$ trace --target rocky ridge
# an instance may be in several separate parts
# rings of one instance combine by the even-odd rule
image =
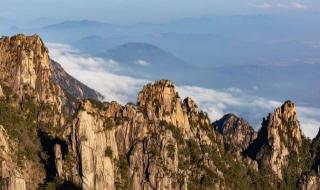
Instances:
[[[50,68],[52,75],[52,81],[56,84],[57,84],[62,88],[64,92],[68,93],[70,96],[82,99],[89,99],[98,100],[102,101],[104,98],[104,96],[98,92],[85,85],[76,79],[74,78],[65,71],[60,64],[53,60],[50,60]]]
[[[256,139],[257,135],[257,134],[247,121],[246,121],[242,118],[240,118],[233,114],[227,114],[220,119],[213,123],[213,124],[216,128],[217,131],[221,133],[224,137],[225,138],[227,138],[227,141],[231,141],[234,145],[236,145],[239,150],[242,151],[246,150],[252,142]]]
[[[320,180],[319,167],[319,136],[312,141],[304,137],[301,132],[294,104],[288,101],[265,118],[259,131],[255,132],[245,120],[232,114],[225,116],[212,124],[206,113],[202,112],[191,98],[181,99],[172,82],[167,80],[162,80],[146,85],[139,93],[136,104],[121,105],[116,102],[103,102],[85,99],[89,97],[99,97],[99,94],[72,79],[57,65],[53,67],[46,48],[39,36],[30,36],[19,35],[12,37],[3,37],[0,42],[0,148],[0,189],[10,190],[57,189],[150,189],[186,190],[193,189],[319,189]],[[63,83],[66,76],[68,81]]]

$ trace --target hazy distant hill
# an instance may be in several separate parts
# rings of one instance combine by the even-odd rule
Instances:
[[[188,68],[189,66],[182,60],[178,58],[174,55],[156,46],[145,43],[132,42],[117,46],[106,51],[101,53],[97,54],[97,56],[114,60],[118,62],[123,66],[130,69],[135,73],[139,72],[142,74],[148,74],[154,77],[157,76],[161,76],[169,74],[174,74],[173,71],[175,69]]]
[[[61,23],[49,25],[42,28],[42,29],[49,30],[58,30],[65,29],[63,30],[80,28],[82,29],[87,28],[98,28],[96,27],[103,28],[110,28],[115,27],[115,25],[103,23],[101,22],[90,20],[81,20],[79,21],[65,21]]]
[[[308,104],[317,105],[319,92],[314,87],[319,79],[317,71],[319,62],[319,26],[314,24],[317,17],[312,18],[300,16],[289,17],[263,16],[224,16],[193,18],[187,18],[171,22],[159,24],[155,23],[142,23],[123,26],[88,20],[68,21],[31,30],[26,30],[26,33],[37,33],[44,37],[45,41],[72,44],[76,49],[80,49],[85,54],[93,55],[102,52],[99,56],[112,58],[121,62],[125,67],[122,71],[126,74],[152,79],[165,78],[171,78],[179,83],[199,85],[216,88],[229,87],[237,87],[256,95],[269,97],[273,99],[290,96],[299,102],[304,102]],[[154,48],[149,46],[130,46],[123,45],[132,42],[140,42],[144,44],[151,44],[159,48],[153,53]],[[167,69],[163,67],[189,64],[191,68],[184,67],[177,72],[172,69]],[[22,28],[10,28],[16,32],[22,32]],[[166,50],[164,54],[160,49]],[[273,94],[275,90],[279,93]]]
[[[31,30],[37,32],[44,36],[46,40],[58,42],[69,43],[88,37],[88,36],[97,35],[108,37],[110,37],[117,33],[119,27],[116,25],[109,24],[97,21],[87,20],[68,20],[70,21],[66,21],[59,23],[50,25],[41,27],[42,28],[33,29]]]

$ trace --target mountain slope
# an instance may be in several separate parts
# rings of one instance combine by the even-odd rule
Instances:
[[[16,35],[2,38],[0,42],[0,148],[0,189],[12,190],[55,189],[83,189],[87,190],[114,189],[172,189],[176,190],[201,189],[306,189],[317,190],[320,177],[318,166],[319,151],[318,146],[319,136],[312,141],[304,137],[301,132],[294,104],[289,100],[263,120],[262,126],[257,134],[246,121],[231,114],[212,124],[206,113],[202,112],[191,98],[181,99],[172,82],[168,80],[161,80],[145,85],[138,95],[137,102],[121,105],[116,102],[104,102],[82,99],[78,92],[67,94],[69,90],[87,88],[75,82],[65,83],[55,83],[53,75],[58,73],[49,68],[51,63],[46,48],[39,36]]]
[[[64,70],[60,64],[52,60],[50,62],[50,67],[52,75],[52,79],[54,83],[58,84],[64,91],[65,92],[76,98],[85,99],[102,100],[105,98],[98,92],[85,85],[64,71]]]

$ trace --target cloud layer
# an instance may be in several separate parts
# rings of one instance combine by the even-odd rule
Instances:
[[[104,60],[99,58],[82,55],[76,50],[67,45],[51,43],[48,43],[51,57],[62,65],[67,72],[85,84],[100,92],[106,97],[106,101],[117,101],[123,104],[130,102],[136,102],[137,93],[145,84],[151,82],[146,80],[117,74],[117,71],[121,70],[121,64],[111,60]],[[234,113],[248,120],[256,129],[259,128],[262,118],[275,109],[275,107],[280,106],[281,102],[266,99],[261,97],[251,96],[239,89],[233,88],[227,88],[224,90],[217,90],[204,88],[193,86],[177,86],[177,89],[182,97],[192,97],[197,103],[201,109],[207,112],[212,121],[219,119],[226,113]],[[317,134],[320,123],[320,108],[315,108],[298,106],[297,109],[301,127],[305,135],[312,138]]]
[[[287,3],[288,4],[280,3],[266,3],[266,2],[261,4],[255,5],[255,7],[263,9],[288,9],[299,10],[303,10],[308,8],[308,6],[302,3],[297,2]]]
[[[118,63],[113,60],[105,60],[98,58],[80,55],[78,51],[74,49],[67,45],[52,43],[47,43],[50,51],[50,55],[55,61],[59,62],[68,73],[76,78],[80,81],[103,94],[106,98],[106,101],[117,101],[123,103],[131,101],[136,101],[131,97],[136,97],[136,93],[142,86],[148,82],[144,80],[122,75],[114,74],[116,70],[117,71],[119,63]]]

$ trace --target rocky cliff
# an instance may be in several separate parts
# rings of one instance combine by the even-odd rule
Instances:
[[[0,47],[0,84],[2,91],[0,99],[1,142],[3,150],[0,152],[1,162],[1,167],[0,171],[2,188],[11,190],[16,189],[34,189],[44,182],[45,176],[45,170],[41,164],[41,157],[37,156],[41,149],[41,145],[37,136],[37,127],[41,124],[45,125],[50,124],[50,128],[58,128],[63,122],[61,115],[62,99],[63,93],[58,85],[51,84],[51,72],[50,72],[48,51],[39,36],[31,36],[17,35],[12,37],[5,37],[1,38]],[[42,108],[41,112],[37,111]]]
[[[265,175],[272,174],[274,179],[274,183],[279,187],[284,188],[288,186],[293,189],[296,185],[297,181],[304,172],[310,170],[312,159],[310,149],[311,147],[310,140],[304,137],[301,131],[296,112],[295,104],[290,101],[286,101],[282,106],[276,109],[274,113],[270,113],[267,118],[263,118],[262,126],[258,133],[258,136],[245,152],[245,153],[258,162],[259,168]],[[290,184],[284,184],[285,181]]]
[[[229,114],[212,124],[205,112],[201,111],[191,98],[181,99],[172,82],[168,80],[161,80],[145,85],[138,95],[137,102],[124,105],[114,102],[99,102],[100,94],[83,85],[64,72],[63,68],[50,60],[47,49],[38,35],[30,36],[18,35],[11,37],[3,37],[0,42],[0,188],[5,190],[62,189],[108,190],[117,189],[175,190],[208,189],[319,189],[320,180],[319,169],[320,150],[319,145],[320,134],[312,141],[304,137],[300,129],[294,103],[288,101],[263,120],[260,130],[256,133],[249,123],[233,114]]]
[[[87,86],[76,79],[70,75],[64,70],[60,64],[53,60],[50,60],[50,68],[52,75],[52,81],[56,84],[57,84],[69,95],[76,98],[85,99],[102,100],[104,99],[103,95]]]
[[[224,137],[225,138],[227,138],[226,142],[231,142],[241,151],[243,151],[247,149],[252,142],[256,139],[257,135],[257,134],[247,121],[246,121],[242,118],[240,118],[233,114],[228,114],[224,116],[219,120],[213,123],[213,124],[216,128],[217,131],[221,133]]]

